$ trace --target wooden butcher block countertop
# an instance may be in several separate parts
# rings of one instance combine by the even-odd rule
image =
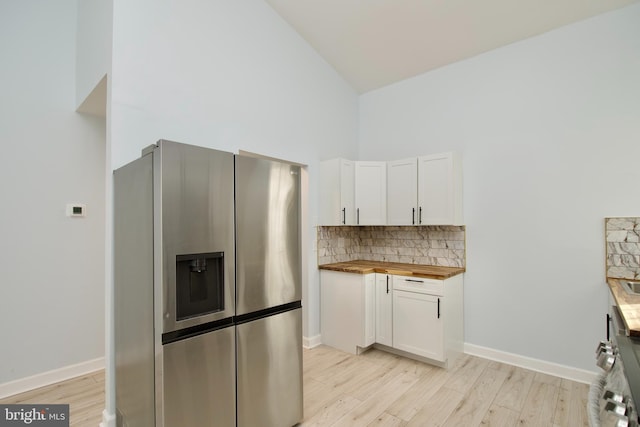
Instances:
[[[426,265],[384,262],[360,260],[352,261],[319,265],[320,269],[359,274],[377,273],[428,278],[441,280],[449,278],[465,272],[465,268],[453,267],[446,267]]]
[[[629,292],[623,287],[623,282],[627,282],[631,280],[623,279],[617,279],[609,278],[607,281],[617,305],[623,318],[626,328],[629,332],[629,335],[633,337],[640,338],[640,295],[636,295]]]

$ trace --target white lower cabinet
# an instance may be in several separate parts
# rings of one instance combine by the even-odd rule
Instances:
[[[388,346],[393,346],[392,336],[393,332],[393,310],[392,276],[387,274],[376,274],[375,305],[375,342],[381,344]]]
[[[440,313],[441,298],[437,296],[403,291],[394,291],[393,298],[393,347],[410,353],[440,361],[444,361],[443,322]]]
[[[393,275],[393,348],[415,355],[421,356],[447,365],[463,352],[463,276],[459,275],[443,280],[439,280]]]
[[[353,354],[358,354],[362,348],[372,345],[375,341],[375,274],[360,274],[321,270],[320,274],[321,312],[321,325],[322,343]]]
[[[385,274],[358,274],[321,270],[321,330],[323,343],[350,353],[358,354],[360,350],[373,344],[379,344],[382,349],[411,357],[424,358],[447,367],[463,350],[463,278],[461,274],[445,280],[440,280]]]
[[[365,318],[363,328],[363,337],[360,343],[359,347],[366,347],[372,345],[375,341],[375,274],[364,275],[363,289],[364,297],[364,305],[363,309]]]

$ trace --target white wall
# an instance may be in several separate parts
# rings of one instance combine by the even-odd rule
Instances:
[[[76,51],[77,55],[76,70],[76,106],[80,106],[109,71],[111,63],[112,21],[113,0],[82,0],[78,1]]]
[[[465,342],[592,371],[596,370],[592,350],[599,339],[604,339],[607,290],[604,280],[604,216],[637,216],[640,212],[640,167],[640,5],[635,5],[478,56],[360,96],[360,159],[390,159],[460,149],[464,160],[464,211],[467,228],[467,272],[465,278]]]
[[[104,168],[105,121],[75,113],[75,74],[76,0],[49,1],[45,0],[12,0],[0,2],[0,38],[2,95],[0,99],[0,139],[3,149],[0,159],[0,197],[3,202],[0,211],[0,322],[2,329],[0,384],[104,356]],[[87,203],[87,217],[83,219],[65,217],[65,207],[68,202]]]
[[[309,175],[311,226],[315,218],[317,199],[317,166],[319,159],[338,156],[355,157],[357,142],[357,95],[335,71],[262,0],[174,1],[138,0],[123,0],[114,2],[114,30],[111,123],[111,138],[114,169],[140,156],[140,150],[162,138],[235,152],[240,149],[309,165]],[[304,336],[319,335],[318,283],[315,254],[309,250],[309,287],[305,292]]]

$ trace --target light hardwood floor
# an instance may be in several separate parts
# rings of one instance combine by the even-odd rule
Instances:
[[[463,427],[488,426],[538,426],[543,427],[588,426],[586,404],[589,386],[587,385],[468,355],[462,355],[450,369],[446,370],[377,350],[370,350],[357,357],[322,346],[304,352],[305,419],[302,426],[440,426]]]
[[[543,427],[588,426],[586,414],[587,385],[464,354],[451,369],[446,370],[377,350],[370,350],[357,357],[325,346],[303,351],[304,363],[304,404],[305,418],[301,425],[305,427],[316,426],[350,427],[355,426],[441,426],[464,427],[487,426],[538,426]],[[71,426],[94,427],[99,424],[104,406],[104,374],[99,372],[3,399],[0,403],[70,403]]]
[[[77,427],[97,427],[102,420],[102,412],[105,406],[104,391],[105,384],[104,379],[104,371],[97,372],[29,391],[0,400],[1,404],[18,403],[47,404],[70,404],[70,426]]]

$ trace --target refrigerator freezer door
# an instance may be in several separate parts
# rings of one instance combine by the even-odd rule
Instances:
[[[237,270],[236,293],[237,300],[236,313],[238,315],[301,300],[301,272],[299,223],[300,201],[300,167],[256,158],[236,156],[236,256]]]
[[[235,407],[235,328],[233,326],[163,345],[164,360],[164,376],[163,380],[164,400],[164,426],[197,427],[209,426],[224,427],[235,427],[236,418]]]
[[[161,226],[156,229],[156,253],[161,255],[156,264],[162,268],[157,277],[162,277],[162,308],[163,332],[169,332],[233,316],[235,299],[234,288],[235,277],[234,252],[234,165],[233,154],[169,141],[159,140],[160,156],[154,156],[155,166],[156,193],[163,196],[154,203],[159,203],[156,220]],[[177,264],[185,256],[194,256],[200,254],[205,257],[212,253],[222,254],[223,266],[221,273],[222,284],[215,283],[211,286],[222,288],[219,295],[215,290],[205,293],[200,293],[191,301],[184,300],[189,316],[180,316],[180,301],[177,295],[186,284],[177,277]]]
[[[302,371],[302,332],[301,309],[297,309],[237,325],[238,403],[238,426],[285,427],[294,425],[300,422],[303,416]]]

